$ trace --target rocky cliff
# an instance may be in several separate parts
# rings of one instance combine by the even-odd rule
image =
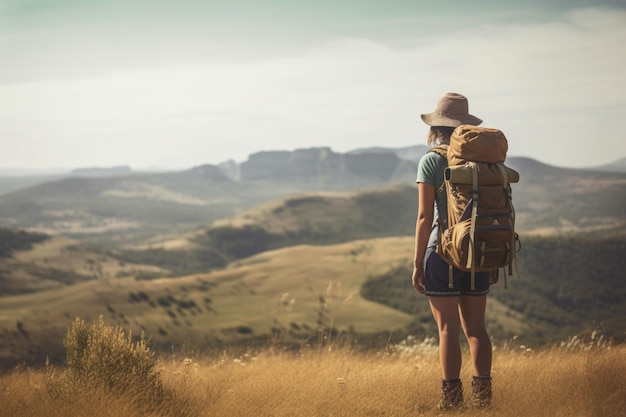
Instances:
[[[301,149],[293,151],[265,151],[252,154],[247,161],[243,162],[239,167],[238,179],[242,181],[269,180],[277,180],[326,178],[363,180],[369,183],[383,183],[397,180],[402,181],[413,177],[416,170],[416,164],[399,158],[396,154],[387,151],[360,153],[337,153],[326,147],[317,148]]]

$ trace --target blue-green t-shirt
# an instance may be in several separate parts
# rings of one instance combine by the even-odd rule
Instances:
[[[447,166],[447,160],[442,156],[434,152],[427,152],[420,160],[419,162],[416,182],[430,185],[435,188],[435,204],[437,216],[444,221],[444,224],[447,224],[447,199],[444,186],[444,171]]]

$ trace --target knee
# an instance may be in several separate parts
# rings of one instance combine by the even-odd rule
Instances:
[[[439,329],[438,329],[440,337],[456,337],[458,338],[460,330],[460,326],[456,325],[452,325],[445,323],[439,325]]]
[[[489,338],[487,330],[485,325],[483,324],[484,325],[470,326],[465,328],[465,333],[467,337],[467,338],[471,338],[480,340],[481,341],[485,339],[489,340]]]

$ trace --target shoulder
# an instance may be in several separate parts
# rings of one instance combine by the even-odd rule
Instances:
[[[445,154],[446,150],[436,147],[430,149],[427,153],[422,156],[419,163],[420,166],[431,167],[437,167],[442,165],[447,166],[447,160]]]
[[[418,175],[417,182],[423,182],[428,184],[435,185],[437,173],[444,170],[447,165],[447,159],[435,151],[429,151],[421,158],[418,167]]]

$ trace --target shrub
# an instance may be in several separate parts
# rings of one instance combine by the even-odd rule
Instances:
[[[238,259],[244,258],[269,249],[276,246],[276,242],[280,240],[280,236],[271,233],[261,227],[254,225],[246,225],[242,227],[235,227],[225,226],[212,228],[207,231],[207,236],[209,240],[209,245],[231,258]]]
[[[31,249],[33,244],[42,242],[48,239],[51,236],[40,233],[24,232],[26,231],[0,228],[0,258],[5,257],[3,258],[11,257],[14,251],[21,250],[27,250]]]
[[[118,326],[112,327],[105,324],[101,315],[97,323],[89,326],[80,318],[76,318],[63,341],[67,355],[66,383],[73,389],[86,388],[102,388],[115,393],[123,394],[132,388],[135,394],[140,393],[154,399],[161,395],[163,390],[160,373],[156,370],[157,360],[154,352],[147,346],[142,333],[140,340],[133,343],[132,332],[125,333],[123,329]]]

